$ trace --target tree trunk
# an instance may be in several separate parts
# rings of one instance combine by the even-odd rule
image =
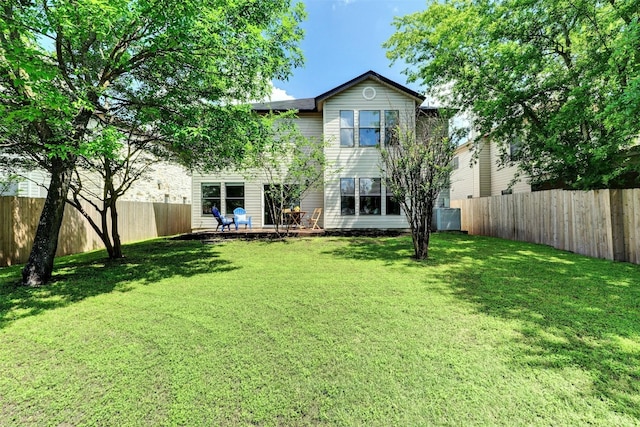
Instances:
[[[117,209],[117,201],[113,199],[110,205],[111,221],[111,237],[113,244],[113,252],[109,254],[112,259],[118,258],[122,258],[123,256],[121,240],[119,234],[118,218]]]
[[[430,235],[429,230],[424,228],[424,224],[420,225],[422,226],[412,229],[412,235],[414,246],[414,255],[417,260],[423,260],[428,258],[429,240]]]
[[[433,203],[429,200],[416,203],[416,211],[411,214],[416,216],[411,218],[411,229],[414,248],[414,255],[417,260],[423,260],[428,258],[429,247],[433,209]],[[428,199],[432,199],[429,195]]]
[[[113,245],[110,239],[108,227],[108,207],[105,205],[103,205],[103,210],[100,211],[101,223],[101,227],[98,233],[104,244],[108,254],[109,258],[114,258],[113,253],[114,255],[114,250]]]
[[[67,195],[69,189],[74,166],[75,158],[60,159],[56,157],[52,159],[51,179],[44,206],[40,218],[29,258],[22,272],[22,284],[26,286],[41,286],[49,280],[52,274],[55,256],[57,249],[59,232],[62,224]]]

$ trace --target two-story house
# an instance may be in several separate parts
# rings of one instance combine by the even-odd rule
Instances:
[[[379,145],[385,145],[391,132],[386,132],[397,126],[400,121],[409,117],[414,118],[424,99],[422,95],[374,72],[369,71],[314,98],[300,99],[259,104],[252,106],[258,112],[297,110],[297,126],[305,136],[322,138],[327,144],[325,154],[329,165],[322,188],[308,194],[300,202],[300,209],[311,213],[315,208],[322,208],[321,226],[327,229],[408,229],[408,224],[399,206],[387,191],[381,178]],[[266,212],[265,193],[266,182],[256,178],[248,179],[247,174],[237,171],[228,170],[217,174],[193,174],[192,199],[192,229],[197,230],[216,228],[217,224],[211,213],[211,205],[216,205],[230,217],[235,207],[242,206],[252,218],[253,227],[260,228],[268,225],[271,220]]]

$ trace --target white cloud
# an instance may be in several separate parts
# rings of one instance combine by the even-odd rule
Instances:
[[[254,103],[260,103],[280,101],[292,100],[296,98],[286,93],[284,89],[277,88],[271,81],[269,84],[271,88],[271,93],[263,99],[250,100],[249,103],[253,104]]]
[[[295,99],[294,97],[286,93],[286,91],[282,89],[276,87],[272,85],[272,89],[271,94],[269,98],[269,101],[277,101],[290,100]]]

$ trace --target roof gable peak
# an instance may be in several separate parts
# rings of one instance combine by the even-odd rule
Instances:
[[[417,102],[422,103],[425,98],[423,95],[393,81],[372,70],[370,70],[346,82],[316,97],[316,101],[318,104],[323,102],[327,99],[353,87],[362,82],[369,80],[373,80],[402,93],[412,98]]]
[[[310,98],[252,104],[255,111],[278,111],[297,110],[301,112],[319,112],[322,108],[323,103],[329,98],[347,90],[367,80],[373,80],[383,85],[391,88],[411,98],[420,105],[426,99],[423,95],[393,81],[371,70],[370,70],[314,98]]]

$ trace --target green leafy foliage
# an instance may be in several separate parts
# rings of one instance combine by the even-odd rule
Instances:
[[[535,184],[550,181],[559,182],[569,187],[585,189],[638,184],[639,162],[633,160],[637,153],[637,137],[640,132],[640,125],[636,119],[639,108],[640,49],[639,10],[636,0],[608,1],[570,0],[453,0],[449,1],[429,1],[425,11],[395,19],[397,31],[386,43],[391,60],[404,60],[412,66],[406,71],[412,81],[421,81],[434,91],[445,86],[450,87],[452,106],[471,112],[475,116],[478,136],[489,136],[503,147],[503,163],[517,163]],[[509,155],[509,144],[518,140],[520,148],[515,156]]]
[[[291,204],[299,204],[307,193],[315,189],[321,188],[326,177],[328,164],[325,154],[327,141],[317,138],[305,136],[296,125],[295,111],[267,115],[261,117],[261,128],[262,136],[259,140],[260,144],[251,146],[250,152],[245,161],[243,167],[247,175],[253,178],[257,177],[268,185],[265,189],[267,208],[274,222],[275,230],[279,234],[280,222],[284,208],[292,208]]]
[[[381,155],[381,170],[386,188],[400,204],[410,226],[414,248],[414,258],[419,259],[426,259],[428,255],[433,210],[439,193],[448,186],[452,168],[451,162],[462,130],[449,129],[448,112],[444,109],[435,115],[427,115],[421,111],[414,117],[405,117],[395,131],[395,143],[380,149]]]
[[[153,140],[157,146],[192,168],[216,168],[240,162],[254,134],[255,120],[247,108],[237,105],[269,95],[271,78],[286,79],[303,60],[297,44],[303,38],[299,23],[304,16],[303,4],[284,0],[187,0],[178,2],[166,0],[54,0],[40,2],[4,0],[0,4],[0,157],[3,166],[11,164],[16,168],[37,166],[50,172],[52,180],[33,250],[47,246],[46,263],[36,251],[26,268],[33,277],[24,281],[37,284],[47,280],[49,267],[36,274],[36,265],[53,265],[53,255],[71,176],[80,156],[110,156],[115,146],[109,128]]]
[[[287,78],[294,67],[301,64],[302,57],[297,45],[303,34],[297,23],[305,16],[301,3],[292,8],[289,1],[186,1],[177,3],[166,1],[95,0],[91,1],[19,2],[5,3],[0,26],[1,39],[0,50],[0,104],[3,112],[0,139],[6,146],[3,153],[35,156],[44,167],[50,156],[84,155],[93,151],[84,149],[83,144],[96,144],[95,132],[86,132],[89,121],[103,121],[119,127],[141,129],[178,151],[188,151],[193,141],[198,156],[182,155],[181,159],[200,165],[220,156],[242,154],[241,150],[234,151],[220,148],[231,144],[244,145],[243,117],[248,110],[231,105],[267,96],[271,78]],[[35,133],[28,143],[8,144],[17,138],[19,131]],[[205,137],[214,128],[214,138]],[[202,146],[213,147],[203,153]]]

